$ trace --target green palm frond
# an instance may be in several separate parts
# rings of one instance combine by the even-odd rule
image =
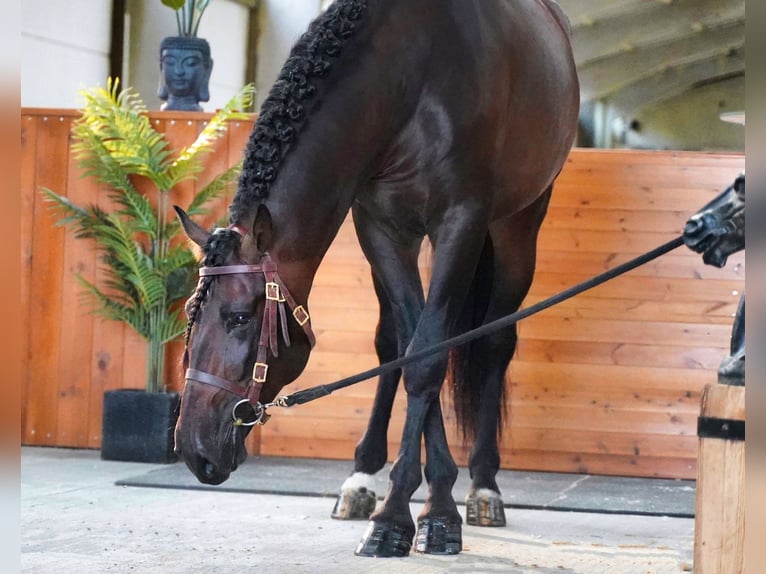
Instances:
[[[165,294],[164,283],[156,270],[156,263],[135,238],[136,229],[132,223],[121,218],[118,214],[112,213],[107,216],[108,224],[99,228],[98,241],[108,253],[108,260],[114,260],[112,267],[120,271],[119,277],[135,288],[139,295],[139,304],[150,307],[163,300]]]
[[[181,151],[178,157],[172,164],[169,169],[174,185],[198,174],[202,167],[199,156],[213,151],[215,142],[227,132],[227,122],[234,120],[246,120],[250,115],[244,111],[251,105],[255,94],[255,89],[252,84],[248,84],[225,105],[208,123],[198,136],[194,143]]]
[[[158,269],[164,274],[168,274],[180,269],[192,268],[196,270],[197,261],[193,254],[188,248],[184,242],[170,247],[163,258],[158,261]]]
[[[217,199],[229,189],[232,184],[236,182],[242,168],[243,162],[241,159],[238,163],[218,175],[214,178],[203,188],[199,190],[188,207],[187,212],[190,215],[206,215],[210,210],[206,207],[212,200]]]
[[[162,275],[164,276],[168,302],[172,303],[186,298],[193,290],[198,278],[198,263],[194,255],[185,244],[181,244],[172,247],[170,251],[164,259],[162,269]]]
[[[134,329],[138,334],[147,339],[152,335],[149,329],[146,313],[129,301],[125,301],[115,297],[113,292],[106,292],[84,278],[80,275],[76,275],[76,279],[83,289],[83,295],[86,302],[92,305],[91,312],[95,315],[111,320],[124,322]]]
[[[56,226],[72,226],[77,237],[87,238],[91,236],[88,233],[89,223],[93,220],[99,219],[99,213],[94,213],[93,205],[89,208],[85,208],[78,206],[73,203],[66,197],[60,195],[47,188],[42,187],[40,190],[44,198],[50,205],[51,209],[59,214],[59,218],[56,222]]]
[[[107,82],[107,88],[94,88],[81,91],[85,104],[81,118],[76,121],[73,129],[76,139],[82,140],[82,145],[78,143],[73,148],[78,159],[91,153],[95,140],[110,157],[110,161],[118,165],[125,175],[138,175],[148,178],[161,192],[172,188],[172,182],[168,176],[168,166],[172,164],[172,151],[164,135],[158,132],[152,127],[144,105],[132,89],[119,90],[119,80]],[[103,151],[98,155],[103,158]]]
[[[159,333],[159,339],[164,343],[169,342],[178,338],[184,333],[186,326],[186,322],[182,317],[180,311],[169,314],[160,324],[158,329]]]

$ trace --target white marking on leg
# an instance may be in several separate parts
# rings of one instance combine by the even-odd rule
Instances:
[[[351,491],[358,491],[364,488],[370,492],[375,492],[376,486],[374,476],[369,474],[359,472],[355,472],[345,480],[341,487],[342,492]]]

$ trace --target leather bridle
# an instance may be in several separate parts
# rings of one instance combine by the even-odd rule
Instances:
[[[263,273],[266,282],[265,289],[266,298],[256,360],[250,382],[245,389],[239,384],[206,372],[190,368],[186,370],[186,379],[222,389],[242,399],[233,406],[232,413],[235,426],[250,426],[258,424],[264,424],[269,417],[265,408],[272,405],[262,405],[259,401],[262,388],[267,379],[269,354],[278,358],[278,320],[281,325],[282,337],[286,347],[291,346],[288,328],[286,305],[290,310],[292,316],[305,333],[313,349],[316,339],[310,324],[310,317],[303,305],[298,305],[277,273],[277,263],[265,252],[260,263],[251,265],[244,264],[212,267],[200,267],[199,272],[200,278],[236,274]],[[247,416],[243,411],[249,406],[254,411]]]

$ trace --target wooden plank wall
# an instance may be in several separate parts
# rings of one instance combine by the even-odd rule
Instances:
[[[696,425],[701,391],[706,383],[715,382],[717,366],[728,351],[732,320],[745,282],[744,252],[732,257],[724,270],[703,265],[701,257],[684,247],[519,325],[520,346],[511,370],[511,421],[504,446],[503,461],[515,467],[645,476],[696,477]],[[604,152],[579,150],[573,153],[561,176],[539,242],[539,263],[527,305],[677,237],[688,217],[724,189],[744,167],[744,158],[732,155],[623,151]]]
[[[696,469],[695,426],[702,386],[715,380],[715,371],[728,347],[732,318],[744,283],[744,255],[734,256],[723,270],[703,266],[700,256],[682,248],[646,266],[520,324],[520,344],[510,372],[510,409],[502,443],[502,465],[508,468],[694,478]],[[27,360],[22,427],[23,444],[92,447],[100,446],[101,396],[106,389],[143,387],[144,355],[142,341],[124,326],[92,318],[78,302],[73,270],[95,278],[99,268],[90,246],[53,225],[36,189],[44,185],[78,200],[104,201],[103,190],[81,178],[69,155],[68,132],[76,110],[22,110],[23,302],[30,329],[24,334]],[[745,165],[741,155],[666,152],[600,151],[574,149],[558,183],[539,242],[538,270],[526,306],[669,240],[680,231],[686,218],[732,181]],[[378,311],[366,263],[358,247],[351,222],[346,221],[319,270],[309,302],[318,343],[304,374],[288,390],[292,391],[339,378],[377,364],[372,341]],[[369,381],[306,405],[276,412],[267,426],[247,440],[251,453],[349,459],[367,421],[375,384]],[[190,142],[209,115],[152,113],[152,121],[176,144]],[[215,153],[203,178],[239,158],[252,123],[237,123]],[[389,434],[389,459],[395,457],[403,424],[404,396],[398,396]],[[175,347],[169,367],[169,388],[180,389],[179,347]],[[454,455],[462,465],[466,454],[447,415]],[[421,273],[428,278],[429,252],[425,247],[421,259]],[[193,184],[177,192],[180,203],[193,192]]]

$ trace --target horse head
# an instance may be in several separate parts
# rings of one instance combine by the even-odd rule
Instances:
[[[733,184],[689,219],[685,226],[683,234],[685,244],[697,253],[703,253],[703,260],[705,264],[723,267],[730,255],[745,248],[745,175],[743,174],[736,178]]]
[[[272,226],[270,213],[264,205],[260,205],[252,225],[246,228],[234,225],[209,233],[191,220],[185,212],[176,208],[180,220],[188,237],[202,249],[203,255],[199,283],[186,308],[189,321],[186,336],[186,382],[182,396],[180,414],[175,431],[176,451],[202,483],[221,484],[246,458],[245,438],[255,424],[263,424],[268,417],[263,406],[274,399],[282,388],[297,377],[305,367],[314,339],[305,305],[298,305],[277,271],[277,263],[268,252],[272,245]]]

